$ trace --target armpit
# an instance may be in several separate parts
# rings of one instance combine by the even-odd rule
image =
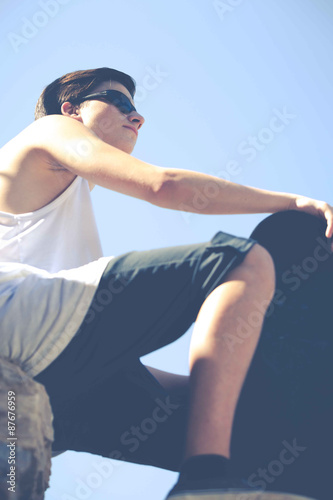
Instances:
[[[47,163],[49,167],[49,170],[58,171],[64,171],[68,172],[69,170],[67,169],[62,165],[55,160],[51,159],[49,159],[48,158]]]

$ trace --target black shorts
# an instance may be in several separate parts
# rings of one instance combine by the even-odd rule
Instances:
[[[196,318],[202,304],[211,291],[224,281],[226,274],[238,265],[256,242],[254,239],[239,238],[219,231],[209,242],[144,251],[134,251],[112,259],[105,270],[90,307],[77,333],[58,358],[33,379],[44,385],[49,395],[54,417],[55,440],[53,444],[53,451],[66,450],[83,451],[129,462],[151,465],[177,471],[183,454],[187,414],[187,402],[185,397],[176,397],[165,390],[140,361],[141,357],[171,343],[186,333]]]

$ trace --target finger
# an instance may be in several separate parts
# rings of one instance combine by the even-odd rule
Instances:
[[[333,215],[332,213],[328,213],[326,217],[327,221],[326,236],[328,238],[332,237],[333,233]]]
[[[327,238],[331,238],[333,233],[333,223],[332,218],[331,218],[327,220],[327,225],[326,232],[325,234]]]
[[[333,234],[333,214],[330,212],[327,216],[327,225],[326,232],[325,234],[327,238],[332,238]],[[331,246],[333,252],[333,240]]]

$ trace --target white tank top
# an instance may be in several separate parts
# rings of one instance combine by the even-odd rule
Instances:
[[[73,338],[84,318],[105,268],[112,257],[102,257],[102,250],[93,212],[88,182],[80,177],[76,177],[69,187],[58,197],[47,205],[33,212],[21,214],[11,214],[0,211],[0,355],[17,361],[30,376],[34,377],[55,360]]]

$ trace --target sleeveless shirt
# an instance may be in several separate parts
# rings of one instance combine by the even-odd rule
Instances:
[[[29,376],[34,377],[54,361],[74,337],[86,314],[105,268],[113,257],[103,257],[101,245],[92,206],[88,182],[78,175],[67,189],[49,204],[33,212],[20,214],[12,214],[0,211],[0,355],[16,361]]]

